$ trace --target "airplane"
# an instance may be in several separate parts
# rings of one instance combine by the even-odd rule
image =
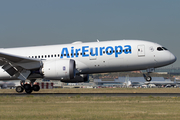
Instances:
[[[154,81],[146,82],[144,83],[148,85],[149,84],[153,84],[157,86],[163,86],[161,85],[165,86],[169,85],[172,86],[176,86],[177,82],[176,84],[176,81],[173,81],[170,80],[166,81]]]
[[[145,77],[146,81],[151,81],[150,73],[156,68],[168,65],[173,63],[176,61],[176,57],[169,51],[164,47],[156,43],[140,40],[121,40],[101,41],[97,40],[97,42],[91,42],[83,43],[79,41],[69,44],[54,45],[38,46],[27,47],[7,48],[0,48],[0,80],[21,80],[20,86],[16,87],[16,92],[20,93],[24,91],[29,94],[33,91],[39,91],[40,87],[36,84],[34,84],[37,78],[55,80],[59,80],[63,82],[71,83],[84,82],[88,81],[88,74],[98,73],[113,72],[135,71],[138,70],[147,70],[147,74]],[[25,80],[30,80],[29,84],[25,83]]]
[[[19,80],[14,80],[10,81],[0,81],[0,87],[1,89],[5,89],[10,88],[10,89],[20,85],[20,84]]]

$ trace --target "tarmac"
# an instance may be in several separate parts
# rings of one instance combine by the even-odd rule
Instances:
[[[29,94],[23,93],[0,93],[0,96],[18,96],[20,97],[32,95],[33,96],[58,96],[63,97],[78,96],[94,96],[99,97],[97,96],[104,97],[102,96],[117,97],[139,97],[137,96],[142,97],[146,97],[150,96],[157,97],[180,97],[180,93],[33,93]]]

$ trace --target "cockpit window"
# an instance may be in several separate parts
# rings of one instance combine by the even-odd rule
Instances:
[[[168,50],[167,48],[163,47],[157,47],[158,52],[159,51]]]
[[[163,51],[163,48],[162,47],[158,47],[157,50],[159,51]]]
[[[167,48],[163,47],[161,47],[165,50],[169,50]]]

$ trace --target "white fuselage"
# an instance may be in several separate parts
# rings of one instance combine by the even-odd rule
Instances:
[[[109,72],[116,72],[127,71],[142,70],[150,68],[155,68],[165,66],[170,64],[176,61],[176,57],[170,52],[169,51],[164,49],[162,50],[158,50],[158,47],[162,48],[162,46],[158,44],[152,42],[136,40],[117,40],[115,41],[94,42],[84,43],[78,42],[70,44],[55,45],[45,46],[25,47],[17,48],[12,48],[0,49],[1,52],[29,58],[37,59],[41,59],[42,61],[56,59],[71,59],[75,60],[76,64],[76,68],[79,73],[86,74],[96,73]],[[1,75],[0,73],[0,77],[1,79]],[[5,74],[7,73],[2,73]]]

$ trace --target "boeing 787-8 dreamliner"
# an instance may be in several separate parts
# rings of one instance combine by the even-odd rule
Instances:
[[[26,93],[30,93],[34,90],[35,91],[39,91],[40,87],[34,84],[37,78],[40,78],[54,80],[59,80],[63,82],[84,82],[88,81],[88,74],[96,73],[113,72],[118,72],[140,70],[147,70],[147,73],[151,72],[156,68],[168,65],[173,63],[176,61],[176,57],[164,47],[156,43],[146,41],[136,40],[112,40],[114,41],[92,42],[85,43],[79,42],[75,42],[71,44],[54,45],[40,46],[29,47],[9,48],[4,48],[0,49],[0,80],[14,80],[21,79],[21,86],[16,87],[16,92],[21,92],[26,91]],[[151,81],[151,76],[148,74],[145,77],[147,81]],[[24,84],[26,80],[30,80],[32,84]]]

